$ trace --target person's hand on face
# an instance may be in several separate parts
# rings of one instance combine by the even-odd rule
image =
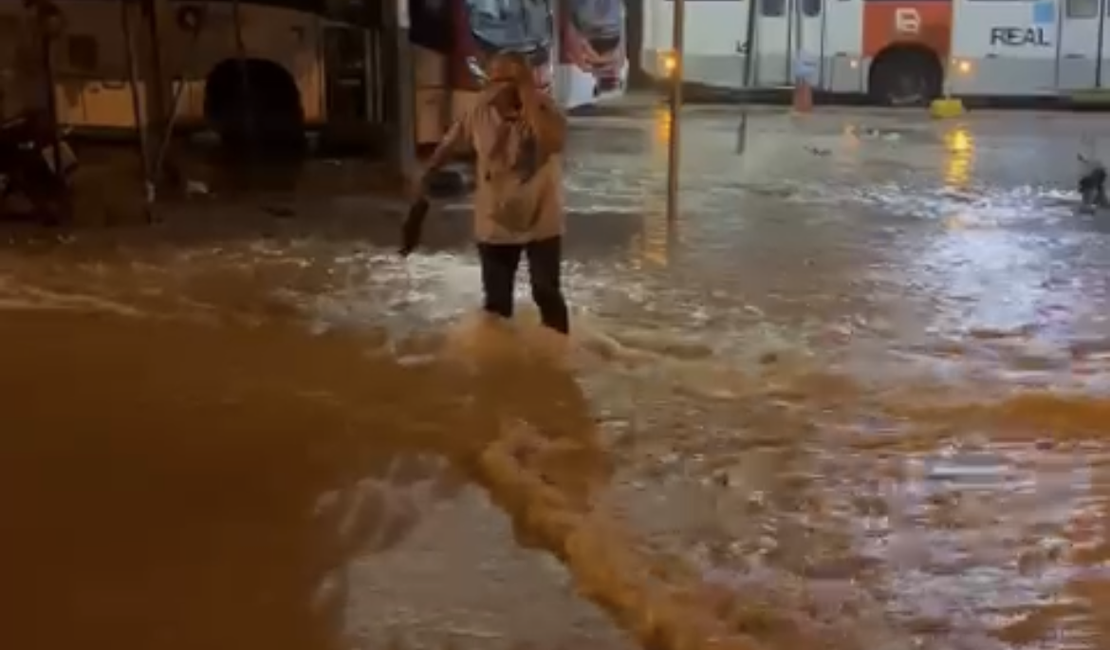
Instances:
[[[501,115],[506,118],[515,119],[520,116],[520,101],[519,92],[515,83],[511,81],[501,80],[492,83],[496,84],[494,90],[494,102]]]

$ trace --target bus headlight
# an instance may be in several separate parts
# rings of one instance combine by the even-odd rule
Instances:
[[[967,75],[971,73],[972,69],[972,65],[970,60],[953,59],[954,68],[960,75]]]

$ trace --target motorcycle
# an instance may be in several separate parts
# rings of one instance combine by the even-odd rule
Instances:
[[[51,121],[38,112],[28,111],[0,123],[0,215],[11,213],[27,215],[28,209],[11,209],[15,199],[20,198],[29,209],[31,216],[46,223],[54,224],[68,220],[71,214],[72,177],[77,167],[77,158],[65,139],[65,133],[55,137]],[[55,142],[59,148],[55,152]]]

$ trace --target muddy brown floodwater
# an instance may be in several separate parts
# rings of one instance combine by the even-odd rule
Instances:
[[[589,118],[576,124],[568,180],[571,206],[568,287],[576,308],[575,333],[565,350],[539,331],[524,300],[515,326],[476,320],[477,267],[466,243],[465,205],[438,205],[425,251],[402,263],[393,252],[401,207],[359,198],[290,202],[289,210],[210,199],[172,208],[164,225],[70,232],[60,239],[14,230],[0,266],[0,647],[51,650],[74,647],[122,650],[586,647],[908,649],[1102,648],[1110,644],[1106,520],[1110,494],[1110,230],[1100,217],[1077,217],[1071,204],[1075,152],[1098,153],[1110,133],[1091,117],[976,114],[962,122],[930,123],[908,113],[829,113],[799,122],[769,113],[754,118],[746,156],[734,154],[737,115],[723,109],[694,111],[687,117],[683,215],[669,226],[661,213],[667,123],[654,116]]]

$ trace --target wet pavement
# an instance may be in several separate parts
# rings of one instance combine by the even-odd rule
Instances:
[[[571,206],[568,275],[577,328],[567,350],[538,330],[521,286],[521,313],[512,327],[474,318],[478,273],[462,201],[438,204],[425,250],[404,262],[393,254],[403,205],[356,196],[323,200],[286,192],[281,208],[216,196],[168,206],[158,226],[82,229],[59,236],[14,229],[0,255],[0,389],[4,404],[0,474],[0,646],[33,650],[76,646],[120,650],[253,647],[283,649],[586,647],[902,649],[1100,648],[1110,644],[1107,517],[1110,489],[1110,221],[1074,213],[1075,154],[1106,153],[1110,129],[1099,116],[976,113],[959,122],[930,122],[911,112],[828,111],[798,119],[763,111],[750,118],[746,154],[736,153],[738,115],[732,109],[696,108],[684,120],[682,215],[671,225],[663,217],[667,126],[663,113],[583,118],[575,123],[568,179]]]

